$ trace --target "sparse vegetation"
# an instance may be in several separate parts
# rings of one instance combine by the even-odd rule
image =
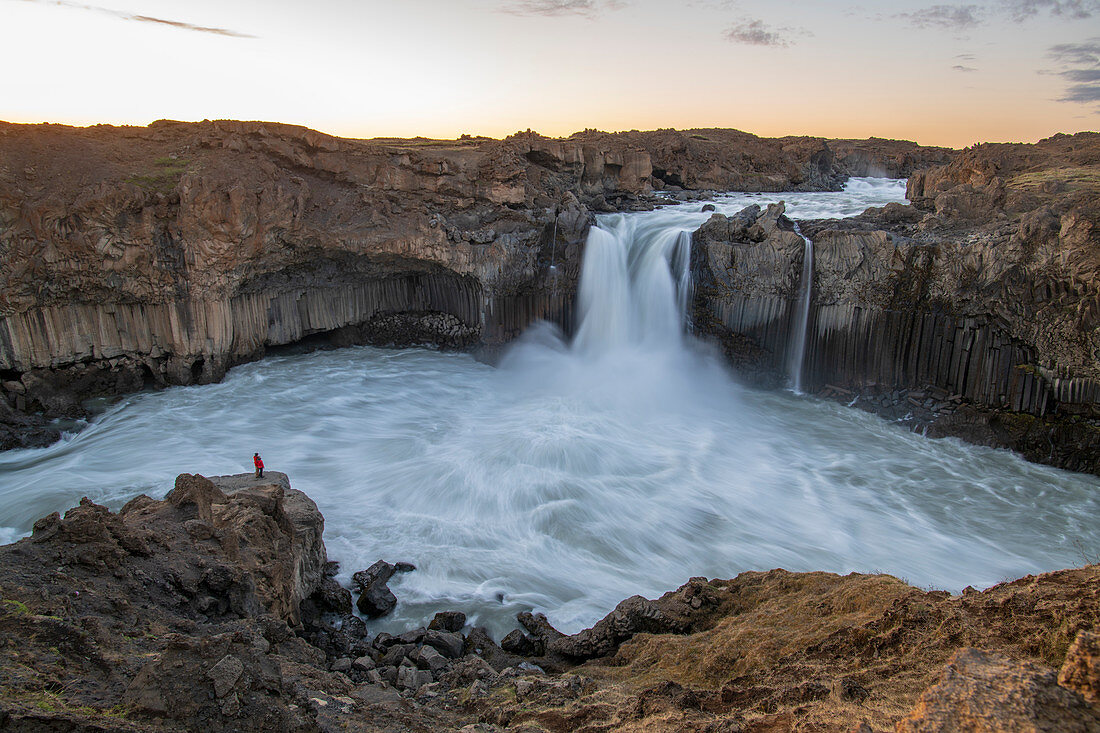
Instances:
[[[149,173],[133,175],[127,178],[125,181],[151,192],[166,193],[175,188],[182,174],[186,172],[189,160],[180,158],[160,157],[154,161],[155,169]]]
[[[1083,190],[1100,191],[1100,165],[1086,165],[1075,167],[1053,168],[1021,174],[1010,179],[1007,183],[1007,187],[1021,190],[1032,190],[1052,186],[1060,186],[1068,190]]]
[[[30,612],[26,604],[15,600],[3,599],[0,603],[0,610],[2,610],[4,615],[24,616],[29,614]]]

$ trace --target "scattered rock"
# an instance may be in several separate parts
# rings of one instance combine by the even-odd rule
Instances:
[[[500,645],[502,649],[513,654],[526,657],[537,656],[541,656],[545,650],[545,646],[541,641],[527,635],[519,629],[515,629],[507,634],[501,641]]]
[[[365,570],[356,572],[352,578],[359,592],[359,596],[356,605],[360,612],[371,618],[376,618],[387,614],[396,606],[397,600],[395,596],[386,584],[395,572],[395,566],[380,560]]]
[[[428,630],[423,637],[423,643],[434,648],[446,657],[452,659],[456,659],[462,656],[464,650],[467,642],[461,634],[434,630]]]
[[[459,632],[464,626],[466,622],[466,614],[456,611],[443,611],[435,614],[428,626],[428,630],[438,630],[448,632]]]

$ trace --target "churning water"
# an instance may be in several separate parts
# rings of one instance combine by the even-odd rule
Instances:
[[[630,594],[655,596],[697,575],[728,578],[745,569],[881,571],[951,591],[1081,563],[1081,553],[1100,550],[1098,479],[1026,463],[1009,453],[923,438],[898,425],[828,402],[742,388],[711,353],[683,334],[679,320],[685,296],[683,230],[697,228],[706,218],[697,203],[643,214],[606,216],[588,244],[580,297],[585,319],[571,345],[546,326],[533,328],[495,369],[464,355],[421,350],[347,349],[273,358],[234,369],[221,384],[129,396],[109,408],[80,433],[46,449],[0,453],[0,523],[12,538],[28,531],[35,518],[73,505],[83,495],[116,508],[139,492],[162,497],[180,471],[219,474],[249,471],[253,451],[316,500],[326,518],[326,544],[346,576],[380,558],[412,561],[420,569],[390,582],[400,601],[394,616],[374,626],[389,629],[414,627],[445,607],[463,610],[498,634],[514,626],[515,612],[536,608],[567,632],[589,625]],[[904,196],[903,184],[857,180],[842,194],[784,194],[793,217],[842,216]],[[719,199],[720,212],[779,197],[745,195]]]

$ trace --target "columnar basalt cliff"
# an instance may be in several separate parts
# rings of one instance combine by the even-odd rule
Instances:
[[[828,389],[849,399],[860,394],[885,406],[883,394],[913,389],[902,412],[916,411],[936,424],[932,434],[959,434],[976,441],[1017,448],[1033,459],[1091,472],[1100,471],[1100,438],[1092,420],[1100,415],[1100,194],[1100,135],[1084,133],[1050,139],[1037,145],[991,145],[968,150],[949,165],[917,173],[909,181],[910,206],[892,204],[852,220],[802,222],[802,232],[814,240],[815,262],[805,384],[810,390]],[[788,358],[793,304],[801,283],[802,242],[777,205],[764,214],[750,210],[730,219],[717,215],[696,233],[700,322],[716,334],[740,334],[759,350],[757,363],[774,374]],[[997,410],[997,415],[973,413],[969,407]]]
[[[767,140],[732,130],[611,134],[589,131],[556,141],[529,132],[498,140],[345,140],[290,125],[225,121],[191,123],[161,122],[142,128],[0,125],[0,425],[0,446],[31,444],[50,438],[26,416],[39,411],[49,417],[79,415],[82,398],[132,391],[147,386],[217,381],[231,365],[260,357],[268,347],[322,337],[335,343],[430,344],[451,348],[493,347],[512,339],[535,318],[555,320],[568,329],[584,237],[595,211],[653,207],[652,188],[830,188],[846,173],[823,140]],[[870,140],[884,162],[893,155],[889,145]]]

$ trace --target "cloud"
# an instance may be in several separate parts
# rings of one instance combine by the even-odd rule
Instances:
[[[911,12],[898,14],[893,17],[902,19],[920,28],[936,28],[959,29],[974,27],[980,23],[982,8],[978,5],[968,4],[966,5],[936,5]]]
[[[977,57],[973,54],[965,53],[963,54],[957,54],[954,58],[960,61],[974,61]]]
[[[724,38],[731,42],[750,45],[780,47],[786,47],[790,46],[790,41],[783,37],[780,32],[791,29],[772,29],[758,19],[751,19],[729,26],[723,33]]]
[[[588,17],[594,17],[604,10],[620,10],[629,4],[623,0],[516,0],[500,6],[501,11],[516,15],[532,15],[551,16],[578,15]]]
[[[64,0],[21,0],[42,5],[48,5],[94,12],[111,16],[124,20],[164,25],[185,30],[238,38],[256,38],[256,36],[223,28],[201,26],[179,21],[138,14]]]
[[[962,65],[952,65],[952,70],[960,72],[975,72],[979,70],[975,68]]]
[[[1100,69],[1075,69],[1062,72],[1061,75],[1071,81],[1084,83],[1100,81]]]
[[[1081,43],[1056,44],[1048,49],[1047,56],[1060,66],[1060,70],[1039,72],[1060,76],[1068,82],[1064,94],[1058,101],[1082,103],[1100,103],[1100,38],[1093,38]]]
[[[1065,65],[1100,67],[1100,39],[1090,39],[1083,43],[1071,43],[1054,45],[1048,49],[1047,55],[1056,62]]]
[[[1053,15],[1071,19],[1086,19],[1100,11],[1100,0],[1001,0],[1001,4],[1008,10],[1014,20],[1021,21],[1028,19],[1046,11]]]

